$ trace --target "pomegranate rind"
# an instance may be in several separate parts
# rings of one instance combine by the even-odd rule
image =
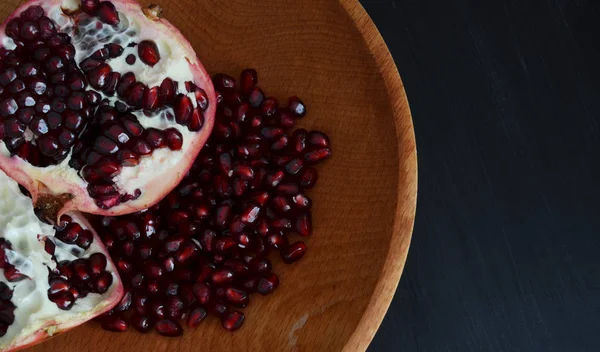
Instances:
[[[187,144],[185,150],[178,151],[185,154],[179,162],[164,173],[157,173],[152,170],[144,170],[153,176],[138,187],[143,192],[139,198],[125,202],[108,209],[101,209],[87,191],[87,182],[80,178],[67,177],[65,170],[61,170],[58,165],[42,168],[33,166],[19,157],[11,157],[4,144],[0,142],[0,169],[30,191],[34,204],[41,208],[39,201],[46,202],[49,197],[57,200],[55,208],[46,212],[57,219],[63,214],[73,211],[78,211],[105,216],[129,214],[151,207],[166,196],[184,177],[212,132],[217,104],[216,94],[210,78],[191,45],[176,27],[164,19],[153,16],[150,11],[146,14],[140,5],[135,0],[116,0],[112,2],[119,12],[126,13],[128,17],[134,16],[142,24],[140,36],[142,39],[145,33],[151,39],[158,33],[173,42],[177,43],[183,50],[193,77],[189,80],[205,91],[209,101],[208,107],[204,114],[204,127],[191,138],[183,142]],[[39,5],[49,14],[59,8],[63,9],[64,20],[71,20],[67,14],[78,14],[79,0],[31,0],[21,6],[7,18],[0,27],[0,45],[4,45],[6,24],[12,19],[19,16],[24,10],[34,5]]]
[[[13,351],[26,348],[78,326],[111,309],[120,302],[124,289],[117,270],[101,240],[86,218],[81,213],[73,212],[68,214],[72,221],[79,224],[83,229],[91,231],[93,240],[89,249],[79,258],[86,258],[95,253],[101,253],[107,258],[106,271],[110,272],[113,278],[112,283],[108,291],[101,295],[90,293],[87,297],[78,299],[70,310],[66,311],[60,310],[47,297],[48,274],[46,270],[47,262],[41,260],[42,256],[35,254],[36,250],[28,252],[34,254],[29,257],[34,267],[42,268],[42,275],[36,275],[16,283],[9,283],[9,286],[14,288],[15,294],[12,299],[16,306],[15,315],[18,317],[8,329],[8,334],[0,338],[0,351]],[[8,179],[7,175],[0,171],[0,195],[3,197],[0,202],[0,208],[3,214],[2,225],[7,227],[0,228],[0,235],[23,240],[21,244],[14,242],[13,249],[18,250],[27,243],[31,243],[32,235],[41,246],[37,249],[41,252],[45,250],[39,237],[48,238],[54,232],[51,226],[43,224],[37,225],[30,223],[34,221],[39,222],[27,197],[21,194],[15,181]],[[26,295],[18,295],[19,288],[22,284],[25,289]],[[33,281],[33,291],[29,288],[27,280]],[[35,300],[43,297],[48,300],[41,303]],[[30,272],[39,274],[40,270],[34,270]],[[34,304],[35,308],[31,308],[30,304]]]

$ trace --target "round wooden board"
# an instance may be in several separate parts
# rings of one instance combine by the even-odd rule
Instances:
[[[309,194],[315,200],[313,237],[308,240],[309,251],[305,259],[295,265],[286,266],[276,257],[273,263],[282,283],[279,289],[269,297],[253,297],[253,303],[245,310],[247,318],[244,327],[236,333],[226,333],[216,319],[210,318],[199,328],[176,339],[163,338],[155,334],[143,335],[133,331],[121,334],[103,332],[96,323],[90,323],[33,348],[32,351],[312,351],[365,350],[380,324],[396,289],[406,258],[414,222],[417,186],[416,148],[410,111],[402,83],[389,51],[373,23],[357,1],[313,0],[153,0],[164,8],[164,16],[180,29],[190,41],[210,73],[223,72],[237,75],[243,68],[252,67],[258,69],[261,87],[282,100],[292,95],[300,95],[309,107],[309,115],[300,123],[304,128],[321,130],[331,135],[335,156],[320,167],[319,185]],[[18,6],[20,0],[3,0],[0,4],[0,14],[3,19]]]

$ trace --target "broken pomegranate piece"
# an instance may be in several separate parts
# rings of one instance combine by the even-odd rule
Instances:
[[[213,85],[191,46],[176,28],[160,17],[160,8],[154,5],[144,10],[133,0],[98,1],[58,0],[32,0],[15,11],[0,28],[0,169],[27,188],[43,217],[54,221],[71,210],[107,215],[127,214],[150,207],[171,191],[183,178],[211,132],[217,103]]]
[[[47,338],[75,327],[111,309],[121,298],[123,290],[117,271],[105,248],[85,218],[76,212],[63,215],[60,225],[52,226],[40,221],[35,214],[30,198],[22,194],[17,183],[0,170],[0,270],[0,335],[0,350],[20,349],[40,342]]]
[[[306,107],[298,97],[291,98],[288,107],[279,106],[275,98],[256,99],[252,92],[257,91],[258,75],[255,70],[244,70],[239,85],[234,78],[221,74],[214,76],[215,85],[223,99],[218,105],[214,131],[183,181],[159,203],[142,212],[116,217],[98,217],[94,224],[117,266],[127,292],[122,307],[98,318],[107,331],[122,331],[128,324],[144,334],[153,329],[163,336],[176,337],[183,333],[182,326],[196,327],[209,315],[218,317],[224,329],[234,331],[242,327],[246,317],[240,310],[252,303],[252,294],[271,295],[280,283],[269,257],[278,253],[284,262],[290,264],[303,258],[307,252],[306,243],[295,239],[312,234],[312,201],[306,192],[317,183],[317,172],[314,166],[331,155],[331,142],[324,133],[299,129],[293,132],[289,129],[306,114]],[[310,156],[318,151],[324,157],[316,159]],[[114,329],[116,320],[123,329]]]

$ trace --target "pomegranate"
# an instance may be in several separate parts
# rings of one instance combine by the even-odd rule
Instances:
[[[133,0],[31,0],[16,10],[0,28],[0,168],[29,190],[36,207],[45,219],[56,220],[63,214],[73,210],[102,215],[123,215],[151,207],[171,191],[183,178],[211,132],[217,103],[213,85],[191,46],[176,28],[160,17],[161,9],[155,5],[143,9]]]
[[[218,317],[226,330],[234,331],[242,327],[246,316],[240,311],[252,302],[252,294],[271,295],[281,283],[269,258],[271,253],[279,253],[283,262],[290,264],[302,259],[307,253],[305,242],[291,238],[309,236],[312,232],[312,201],[306,193],[316,185],[318,173],[314,167],[332,154],[330,139],[321,132],[302,129],[290,130],[308,112],[305,104],[297,97],[290,98],[288,106],[280,106],[276,99],[268,96],[257,86],[258,76],[254,69],[243,70],[239,83],[232,77],[222,74],[215,75],[213,81],[219,98],[214,131],[180,184],[160,202],[146,210],[129,215],[96,217],[95,226],[117,266],[127,293],[119,306],[99,319],[105,329],[112,331],[123,331],[130,325],[143,334],[153,329],[163,336],[176,337],[183,333],[183,325],[193,329],[210,315]]]
[[[0,291],[0,350],[10,350],[23,348],[75,327],[111,309],[121,298],[123,290],[117,271],[105,248],[85,218],[76,212],[63,215],[61,223],[55,227],[39,221],[35,214],[30,198],[22,194],[16,182],[0,171]]]

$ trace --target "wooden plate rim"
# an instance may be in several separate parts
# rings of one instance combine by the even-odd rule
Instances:
[[[413,232],[416,209],[418,174],[416,144],[411,112],[401,77],[389,50],[381,34],[364,8],[357,0],[340,0],[340,4],[352,19],[381,70],[381,74],[387,89],[393,109],[398,145],[399,168],[398,201],[396,207],[392,238],[389,245],[389,251],[380,274],[369,303],[356,329],[344,347],[344,351],[357,351],[366,350],[379,328],[395,294],[406,260]]]

